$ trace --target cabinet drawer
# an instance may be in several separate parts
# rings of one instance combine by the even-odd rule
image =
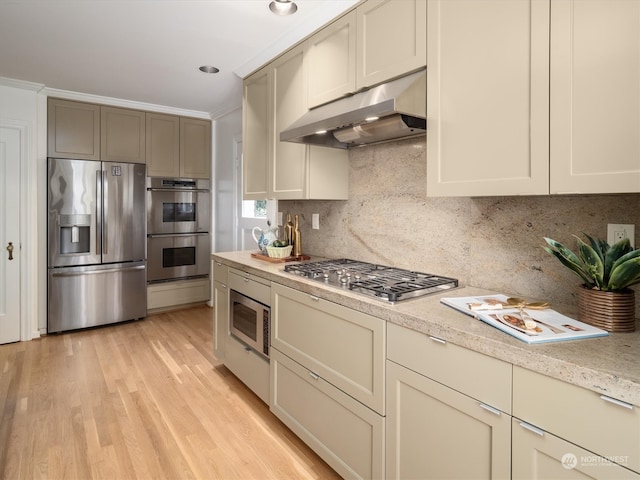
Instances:
[[[275,283],[272,287],[272,323],[271,338],[272,346],[340,389],[384,416],[384,374],[385,322],[380,319],[298,291]]]
[[[228,274],[229,268],[225,265],[218,261],[213,260],[213,273],[214,281],[223,283],[227,285],[228,279]]]
[[[224,365],[232,372],[263,401],[268,404],[270,392],[269,371],[269,362],[251,349],[230,335],[225,336],[224,355]]]
[[[511,413],[511,382],[512,368],[510,364],[430,336],[393,324],[387,324],[388,342],[387,357],[393,361],[467,395],[507,413]]]
[[[384,418],[363,405],[276,350],[272,350],[271,360],[272,396],[270,407],[273,413],[344,478],[383,478],[384,452]]]
[[[616,401],[592,391],[518,367],[514,366],[513,379],[513,415],[518,418],[604,457],[608,457],[620,464],[640,473],[640,414],[639,407]]]
[[[230,268],[228,274],[228,284],[229,288],[236,291],[261,303],[268,306],[270,305],[271,295],[271,291],[270,282],[254,275],[234,269]]]

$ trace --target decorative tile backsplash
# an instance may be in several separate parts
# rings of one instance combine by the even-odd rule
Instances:
[[[279,201],[279,211],[300,214],[303,249],[305,253],[333,258],[346,257],[459,278],[462,284],[481,287],[508,294],[546,300],[556,304],[575,305],[579,279],[542,249],[544,235],[560,241],[573,249],[576,244],[572,234],[588,233],[606,239],[607,223],[636,224],[636,232],[640,231],[640,194],[453,198],[427,198],[426,193],[426,146],[423,139],[413,139],[355,149],[350,152],[349,201]],[[320,230],[311,230],[311,213],[320,213]],[[637,232],[635,246],[640,244]]]

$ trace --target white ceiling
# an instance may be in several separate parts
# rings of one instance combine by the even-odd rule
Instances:
[[[280,18],[268,10],[268,0],[0,0],[0,77],[44,84],[48,88],[121,99],[211,114],[212,119],[241,106],[242,78],[353,5],[359,0],[296,0],[298,11],[293,15]],[[204,74],[197,69],[202,65],[212,65],[221,69],[219,74]]]

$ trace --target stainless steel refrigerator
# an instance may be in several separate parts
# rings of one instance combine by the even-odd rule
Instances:
[[[48,158],[48,332],[58,332],[146,317],[146,228],[145,187],[146,165],[53,158]]]

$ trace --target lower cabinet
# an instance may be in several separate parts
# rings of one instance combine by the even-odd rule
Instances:
[[[258,396],[262,400],[268,404],[270,395],[270,372],[269,361],[233,336],[228,335],[225,337],[224,354],[224,363],[227,368]]]
[[[149,312],[182,308],[192,304],[197,304],[207,302],[210,298],[210,285],[208,277],[203,279],[182,280],[171,282],[152,284],[147,285],[147,308]]]
[[[513,417],[512,439],[513,443],[512,454],[513,471],[511,476],[515,480],[532,480],[565,479],[569,480],[596,479],[609,480],[640,479],[640,475],[609,461],[603,457],[596,455],[565,440],[518,419]]]
[[[271,349],[271,366],[272,386],[270,407],[272,412],[334,469],[345,478],[378,479],[384,477],[384,418],[277,350]]]
[[[214,353],[218,360],[223,361],[225,356],[224,352],[226,339],[229,333],[229,289],[227,285],[221,282],[214,281],[213,299],[214,315],[213,335]]]
[[[387,360],[386,474],[386,479],[437,479],[444,478],[467,479],[509,479],[510,473],[511,416],[393,362]]]

